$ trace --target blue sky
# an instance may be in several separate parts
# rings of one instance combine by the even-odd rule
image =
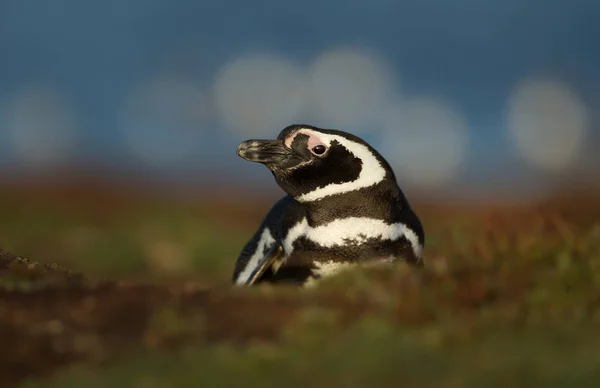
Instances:
[[[496,0],[421,0],[399,1],[386,0],[356,1],[350,0],[286,2],[275,1],[163,0],[106,0],[99,2],[76,0],[37,1],[31,0],[0,0],[0,101],[10,101],[20,88],[31,83],[49,84],[67,96],[78,118],[78,151],[85,157],[110,166],[116,160],[136,164],[122,138],[119,113],[125,97],[138,83],[163,73],[180,75],[202,89],[210,90],[216,73],[227,60],[247,52],[277,53],[301,65],[311,61],[323,51],[340,46],[366,47],[382,54],[397,73],[404,93],[440,96],[450,101],[463,112],[468,123],[470,136],[469,165],[492,169],[511,164],[505,160],[511,152],[503,127],[506,99],[512,88],[522,78],[531,75],[548,75],[568,82],[596,112],[600,106],[600,3],[590,0]],[[224,131],[222,119],[212,118],[203,122],[198,147],[198,164],[216,158],[229,161],[232,150],[245,135]],[[592,138],[598,139],[596,117]],[[5,138],[1,149],[11,148]],[[5,132],[0,126],[0,141]],[[281,129],[273,128],[273,136]]]

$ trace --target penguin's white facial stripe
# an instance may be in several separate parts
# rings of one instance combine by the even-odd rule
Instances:
[[[402,237],[406,238],[410,243],[416,257],[421,258],[422,247],[415,232],[402,223],[388,224],[381,220],[361,217],[351,217],[343,219],[335,220],[325,225],[314,227],[309,226],[306,218],[290,229],[283,241],[283,247],[287,257],[294,251],[293,243],[301,237],[305,237],[309,240],[323,247],[330,248],[337,246],[359,245],[371,239],[376,239],[394,241]]]
[[[253,255],[249,259],[243,271],[240,272],[236,280],[236,284],[245,284],[246,282],[252,274],[254,270],[264,256],[265,250],[271,249],[275,241],[268,227],[265,227],[258,242],[257,247]]]
[[[309,129],[302,129],[290,137],[293,142],[293,138],[299,133],[306,134],[319,140],[329,148],[332,141],[335,141],[345,148],[362,162],[362,167],[358,178],[354,181],[335,184],[333,183],[304,194],[296,198],[299,202],[309,202],[318,200],[328,196],[349,192],[372,186],[382,181],[386,175],[386,170],[374,154],[365,145],[352,141],[341,136],[321,133],[313,131]]]

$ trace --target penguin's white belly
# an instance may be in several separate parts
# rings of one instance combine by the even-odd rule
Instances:
[[[311,287],[317,284],[320,280],[343,273],[344,272],[360,266],[369,268],[378,267],[383,267],[394,262],[394,257],[392,256],[386,259],[381,259],[373,261],[369,261],[363,264],[349,262],[329,261],[313,262],[314,267],[312,270],[312,277],[308,279],[304,285],[306,287]]]
[[[411,244],[414,250],[420,252],[420,246],[418,238],[414,232],[402,223],[397,223],[389,224],[382,220],[369,218],[357,217],[346,218],[335,220],[327,224],[314,227],[310,226],[305,218],[290,229],[283,240],[283,247],[287,257],[294,251],[294,244],[298,239],[303,237],[312,242],[322,247],[329,248],[340,246],[360,245],[372,239],[378,239],[384,241],[394,241],[404,236]]]

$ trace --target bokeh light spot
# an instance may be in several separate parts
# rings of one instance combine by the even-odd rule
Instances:
[[[582,149],[590,125],[589,112],[584,102],[568,84],[556,80],[529,78],[519,83],[509,97],[507,109],[507,120],[508,130],[518,152],[533,166],[551,172],[556,172],[564,169],[573,163]]]
[[[253,54],[248,56],[241,56],[225,64],[217,76],[214,89],[216,108],[223,123],[229,129],[247,136],[274,136],[284,127],[292,123],[304,110],[306,106],[307,88],[306,75],[302,70],[290,62],[282,58],[270,55]]]
[[[468,144],[468,130],[467,123],[461,112],[443,100],[432,98],[417,98],[399,102],[388,109],[387,113],[383,116],[382,149],[398,175],[398,179],[412,185],[430,189],[450,183],[456,177],[465,158]]]
[[[343,128],[356,127],[372,124],[380,115],[394,87],[395,79],[388,64],[382,57],[371,51],[358,49],[336,49],[325,53],[316,59],[310,68],[311,82],[311,102],[317,118],[328,126]]]
[[[6,139],[10,142],[12,151],[17,158],[31,168],[47,168],[64,162],[70,158],[76,150],[77,144],[77,133],[75,113],[70,103],[64,95],[53,87],[43,84],[33,84],[21,88],[7,104],[5,111],[5,123],[8,135]]]

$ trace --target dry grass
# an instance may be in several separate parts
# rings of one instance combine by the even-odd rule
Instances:
[[[590,386],[599,378],[600,357],[595,337],[600,321],[600,204],[594,198],[571,195],[525,206],[465,208],[416,204],[428,234],[425,271],[418,271],[401,265],[394,270],[355,271],[330,280],[312,291],[267,287],[239,290],[229,288],[229,276],[236,254],[268,206],[267,202],[244,208],[243,203],[223,201],[180,202],[95,192],[56,196],[53,201],[37,201],[38,197],[3,193],[9,214],[0,221],[0,237],[4,248],[46,263],[52,262],[85,273],[85,277],[4,257],[0,270],[0,308],[1,378],[6,384],[27,381],[28,386],[87,387],[238,386],[350,386],[519,386],[523,385]]]

